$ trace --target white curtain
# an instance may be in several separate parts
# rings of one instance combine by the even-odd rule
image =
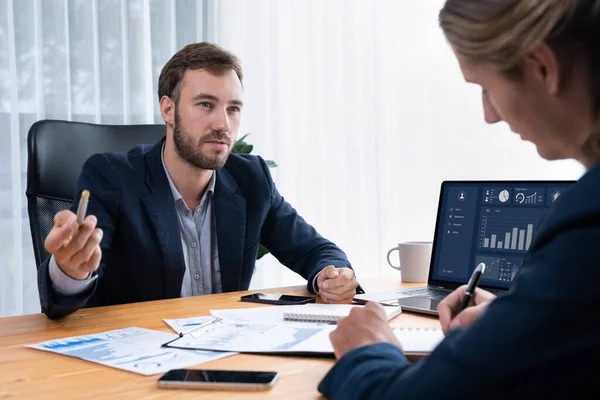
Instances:
[[[282,195],[325,236],[346,251],[360,278],[397,273],[386,266],[385,252],[401,240],[432,240],[440,184],[443,179],[577,179],[584,170],[572,161],[549,163],[540,158],[531,144],[525,144],[504,125],[486,126],[482,117],[479,89],[465,84],[436,21],[443,0],[326,0],[0,0],[0,151],[0,317],[39,312],[35,265],[26,207],[26,134],[33,121],[48,118],[119,124],[161,122],[156,95],[157,76],[168,58],[185,44],[201,40],[214,41],[240,56],[245,71],[245,106],[241,134],[251,133],[247,140],[256,146],[254,152],[280,164],[272,171]],[[301,279],[280,266],[270,254],[259,262],[252,288],[303,283]]]
[[[212,13],[214,1],[185,0],[0,0],[0,148],[0,270],[0,316],[40,312],[36,278],[36,271],[26,206],[26,137],[31,124],[40,119],[56,119],[115,124],[161,123],[156,94],[158,74],[168,59],[185,44],[214,37],[214,23],[204,23]]]
[[[219,0],[216,41],[241,56],[245,72],[244,132],[248,132],[257,152],[276,161],[280,166],[272,171],[280,191],[319,231],[345,250],[359,278],[400,274],[386,265],[385,254],[400,241],[433,239],[440,185],[443,180],[458,179],[578,179],[584,170],[574,161],[548,162],[540,158],[532,144],[525,143],[504,124],[489,126],[483,120],[480,89],[464,82],[454,57],[438,25],[437,17],[444,0]],[[258,287],[302,283],[301,279],[281,267],[271,257],[260,263],[253,283]]]

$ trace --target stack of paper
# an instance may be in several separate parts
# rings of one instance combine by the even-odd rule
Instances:
[[[26,346],[35,349],[57,353],[145,375],[163,373],[173,369],[183,368],[211,361],[241,352],[245,353],[306,354],[323,354],[333,356],[333,349],[328,335],[335,329],[335,325],[327,323],[289,321],[284,319],[284,315],[301,311],[323,315],[330,313],[340,316],[348,315],[350,307],[331,307],[320,305],[308,306],[281,306],[218,310],[211,310],[212,316],[204,316],[181,319],[164,319],[178,333],[187,332],[182,335],[178,335],[134,327],[48,341]],[[430,353],[444,337],[440,329],[401,328],[393,330],[408,354]],[[396,312],[390,309],[389,319]]]
[[[185,331],[185,327],[200,326],[196,329],[171,342],[167,346],[181,349],[197,349],[217,351],[231,351],[245,353],[288,354],[318,354],[333,355],[333,349],[328,335],[335,329],[335,325],[328,323],[304,322],[284,320],[284,314],[295,313],[300,308],[307,310],[306,305],[300,306],[281,306],[218,310],[211,310],[212,317],[219,320],[205,327],[199,325],[210,321],[210,317],[198,317],[185,319],[165,320],[176,332]],[[431,352],[444,336],[441,330],[395,329],[395,333],[407,354],[425,354]],[[393,318],[395,310],[390,309],[389,318]],[[321,308],[326,306],[320,305],[319,314],[324,312]],[[350,311],[343,309],[345,316]]]

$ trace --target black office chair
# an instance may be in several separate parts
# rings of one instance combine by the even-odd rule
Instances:
[[[68,209],[73,202],[77,189],[77,182],[83,165],[90,156],[96,153],[120,151],[127,151],[139,144],[152,144],[158,142],[166,133],[166,125],[101,125],[86,123],[55,120],[42,120],[33,124],[28,133],[28,153],[27,186],[28,213],[37,268],[49,254],[45,251],[44,240],[54,224],[54,215],[61,210]]]

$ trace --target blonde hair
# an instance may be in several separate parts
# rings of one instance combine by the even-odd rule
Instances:
[[[447,0],[439,15],[439,23],[447,39],[458,56],[466,61],[474,63],[487,63],[506,73],[519,73],[522,57],[544,41],[556,50],[560,48],[575,52],[575,44],[584,49],[585,55],[589,61],[589,69],[592,82],[590,89],[595,102],[596,114],[596,127],[590,138],[591,149],[600,157],[600,43],[600,0]]]

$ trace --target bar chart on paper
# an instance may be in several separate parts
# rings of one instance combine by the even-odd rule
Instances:
[[[479,249],[486,250],[521,251],[528,251],[530,247],[539,222],[545,211],[542,209],[534,209],[528,210],[510,208],[506,209],[487,209],[482,212],[480,223],[480,230],[478,244]]]

